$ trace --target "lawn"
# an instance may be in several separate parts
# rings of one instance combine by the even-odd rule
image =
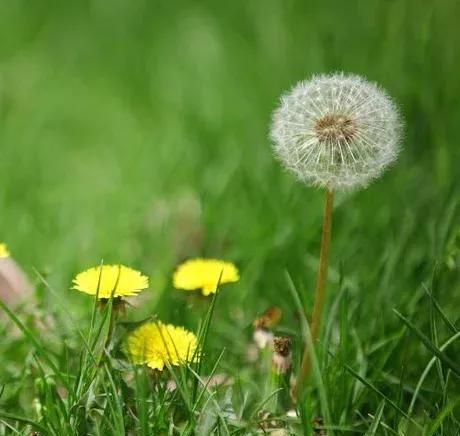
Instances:
[[[227,2],[173,0],[169,2],[83,0],[66,2],[0,1],[0,237],[33,283],[33,292],[22,302],[4,307],[0,317],[0,434],[81,435],[245,435],[269,433],[308,435],[460,435],[460,279],[460,135],[458,131],[460,83],[459,3],[454,0],[349,1],[254,0]],[[367,189],[335,195],[326,308],[312,372],[295,405],[284,386],[279,392],[270,369],[271,351],[254,349],[253,322],[274,305],[283,313],[273,332],[292,338],[293,372],[298,371],[305,334],[304,310],[311,316],[319,252],[324,191],[300,183],[275,160],[269,135],[271,117],[281,94],[312,74],[349,71],[379,83],[397,102],[405,125],[399,160]],[[159,371],[131,365],[124,349],[126,335],[143,320],[157,318],[197,333],[203,346],[200,362]],[[150,284],[109,327],[113,306],[96,306],[94,298],[71,289],[76,273],[102,263],[127,265],[150,277]],[[214,297],[175,289],[171,278],[178,264],[196,256],[232,261],[239,269],[240,281],[222,286]],[[218,375],[226,381],[213,386],[208,377]]]

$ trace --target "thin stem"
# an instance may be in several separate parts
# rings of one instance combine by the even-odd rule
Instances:
[[[313,343],[317,340],[319,335],[321,322],[325,299],[328,268],[328,261],[331,236],[332,213],[333,201],[333,192],[327,189],[323,217],[323,222],[321,242],[320,255],[317,276],[313,310],[311,321],[311,332]],[[310,365],[309,351],[306,346],[303,355],[300,374],[298,383],[299,387],[309,375]]]
[[[110,312],[109,315],[109,325],[106,339],[104,345],[104,349],[109,353],[109,349],[110,343],[112,339],[114,327],[114,311],[113,304],[112,302],[112,307],[109,307]]]
[[[104,349],[108,354],[109,350],[110,344],[112,340],[116,321],[120,314],[124,312],[126,303],[122,298],[118,297],[113,298],[107,302],[104,302],[101,306],[101,313],[104,309],[109,311],[108,315],[109,319],[108,321],[109,323],[106,337],[104,341]]]

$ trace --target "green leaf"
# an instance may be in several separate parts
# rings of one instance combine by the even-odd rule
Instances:
[[[381,421],[385,404],[385,400],[382,400],[377,410],[377,412],[375,416],[371,426],[368,430],[364,435],[365,436],[373,436],[377,435],[377,431]]]

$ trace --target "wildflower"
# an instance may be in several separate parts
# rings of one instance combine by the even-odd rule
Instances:
[[[273,340],[273,351],[271,361],[271,368],[270,370],[266,388],[266,397],[270,398],[265,407],[272,413],[276,413],[281,411],[285,411],[290,402],[290,373],[292,363],[291,340],[289,337],[283,336],[275,336]]]
[[[123,265],[103,265],[91,268],[80,273],[73,279],[74,289],[92,295],[98,295],[98,299],[104,299],[120,297],[137,295],[141,291],[149,286],[148,277],[144,276],[140,272]]]
[[[195,361],[199,358],[196,352],[197,346],[197,339],[195,335],[183,328],[157,321],[145,323],[133,331],[128,337],[126,346],[126,350],[134,364],[147,364],[151,369],[163,370],[165,365],[178,365],[189,362]]]
[[[271,137],[274,142],[274,149],[279,160],[301,180],[313,185],[324,187],[331,191],[365,186],[373,179],[379,176],[388,165],[395,160],[399,150],[400,128],[401,124],[396,106],[390,98],[381,88],[359,76],[340,74],[314,76],[311,80],[300,82],[289,92],[282,97],[280,107],[274,112],[271,130]]]
[[[395,105],[389,96],[378,86],[358,76],[340,73],[336,74],[315,76],[311,80],[298,83],[293,89],[282,97],[280,107],[274,112],[271,128],[271,137],[274,143],[274,151],[280,161],[302,181],[314,185],[326,188],[326,198],[323,216],[323,225],[313,308],[311,319],[311,335],[314,342],[318,338],[325,298],[328,267],[328,259],[331,234],[333,195],[335,190],[364,187],[373,179],[379,176],[388,165],[396,159],[399,149],[401,122]],[[306,379],[310,368],[308,348],[304,349],[299,377],[299,386]]]
[[[6,244],[4,243],[0,243],[0,258],[6,258],[10,256],[10,253]]]
[[[290,338],[286,336],[275,336],[273,342],[272,369],[275,373],[279,374],[283,374],[287,372],[291,365],[292,361],[292,357],[291,348],[292,342]]]
[[[201,289],[204,296],[216,292],[219,284],[235,282],[239,281],[239,272],[235,265],[231,263],[215,259],[202,259],[198,258],[189,260],[178,266],[173,277],[174,288],[186,290],[194,290]]]

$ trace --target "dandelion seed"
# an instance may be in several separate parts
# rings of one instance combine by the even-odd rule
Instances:
[[[231,263],[215,259],[202,259],[198,258],[189,260],[178,266],[173,276],[173,284],[175,288],[190,291],[201,289],[204,296],[216,292],[218,284],[222,284],[236,282],[239,280],[239,272],[235,265]]]
[[[10,257],[10,253],[6,244],[4,243],[0,243],[0,258],[6,258]]]
[[[98,299],[106,299],[119,297],[132,296],[136,295],[144,289],[148,288],[149,284],[148,277],[144,276],[140,272],[123,265],[103,265],[91,268],[80,273],[73,279],[74,289],[92,295],[98,295]]]
[[[177,366],[186,363],[198,361],[198,353],[196,353],[198,344],[196,336],[182,327],[178,327],[170,324],[165,324],[159,322],[149,322],[142,325],[129,334],[126,345],[126,350],[131,359],[134,364],[145,364],[153,369],[163,370],[165,365],[172,365]]]
[[[331,191],[356,188],[365,186],[373,179],[379,176],[388,165],[396,159],[399,149],[401,121],[395,105],[391,99],[380,87],[358,76],[340,74],[314,76],[311,80],[298,83],[293,89],[282,97],[280,107],[274,112],[271,130],[275,153],[286,168],[294,172],[300,180],[313,185],[324,187]]]

